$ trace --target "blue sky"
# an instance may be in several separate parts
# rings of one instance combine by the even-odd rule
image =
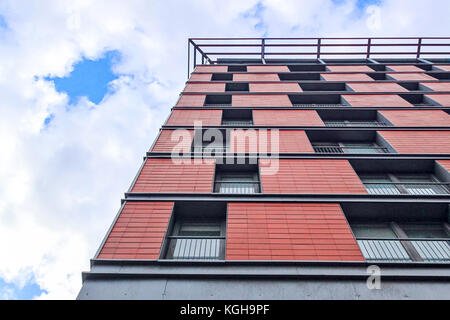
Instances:
[[[0,160],[0,243],[8,243],[0,248],[0,297],[20,299],[44,298],[73,299],[81,288],[81,272],[89,269],[89,263],[120,206],[120,201],[141,164],[142,158],[178,97],[186,81],[186,41],[188,37],[280,37],[383,36],[446,35],[450,27],[448,16],[450,0],[436,0],[431,8],[427,2],[416,0],[368,0],[364,1],[330,0],[259,0],[236,0],[222,1],[198,0],[194,2],[137,0],[130,2],[119,0],[75,0],[63,6],[60,0],[0,0],[0,147],[3,151]],[[366,11],[367,5],[375,5],[374,10]],[[22,289],[14,283],[26,283]],[[57,74],[65,77],[48,77]]]

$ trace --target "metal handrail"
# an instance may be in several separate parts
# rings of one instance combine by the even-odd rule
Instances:
[[[335,127],[359,126],[371,126],[375,127],[382,126],[390,126],[392,125],[383,122],[377,121],[352,121],[348,120],[350,121],[324,121],[324,122],[326,126]]]
[[[225,237],[219,236],[168,236],[169,244],[168,242],[169,248],[167,259],[184,260],[218,260],[223,259],[223,252]]]
[[[378,152],[379,151],[383,153],[388,153],[389,151],[387,148],[383,147],[368,147],[348,146],[344,146],[326,145],[314,146],[313,144],[313,148],[316,153],[346,153],[346,149],[366,149],[370,151]]]
[[[427,183],[419,182],[366,182],[362,181],[365,187],[369,194],[390,195],[406,194],[417,195],[433,195],[450,194],[450,183],[444,182],[425,182]]]

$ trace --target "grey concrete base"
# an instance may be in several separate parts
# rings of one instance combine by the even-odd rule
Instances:
[[[448,266],[419,266],[409,265],[381,266],[381,289],[369,289],[366,284],[368,276],[366,269],[369,264],[328,264],[324,263],[310,264],[235,264],[231,263],[214,265],[200,264],[188,265],[151,263],[133,264],[115,262],[111,264],[102,263],[93,266],[91,272],[85,273],[83,286],[77,299],[180,299],[185,300],[194,299],[243,300],[266,299],[270,300],[323,299],[450,299],[450,275]]]

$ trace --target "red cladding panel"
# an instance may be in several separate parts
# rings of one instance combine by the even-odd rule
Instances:
[[[389,76],[396,80],[403,81],[411,80],[414,81],[433,80],[437,80],[436,79],[426,74],[422,73],[387,73],[387,76]]]
[[[228,203],[227,232],[227,241],[226,260],[299,260],[304,261],[308,260],[317,261],[365,261],[339,205],[335,204],[309,203],[235,203]]]
[[[420,85],[425,87],[431,90],[436,91],[450,91],[450,83],[441,82],[437,82],[431,83],[431,82],[429,83],[420,83]]]
[[[221,125],[222,115],[222,110],[190,110],[178,109],[173,111],[168,120],[166,125],[180,126],[193,126],[195,121],[201,121],[203,126],[216,126]]]
[[[233,74],[233,81],[280,81],[278,74],[274,73],[268,73],[264,74],[264,73],[259,74],[251,73],[241,73],[239,74]]]
[[[261,173],[261,177],[263,193],[287,193],[310,194],[366,194],[367,192],[359,178],[347,160],[333,159],[284,159],[274,160],[260,159]],[[274,174],[263,174],[264,170],[263,167],[276,167],[276,160],[279,167]],[[270,162],[275,160],[275,164]]]
[[[165,193],[163,192],[176,193],[212,193],[213,178],[215,170],[215,162],[211,163],[211,160],[197,163],[192,159],[184,159],[187,163],[175,163],[170,159],[165,159],[149,158],[146,162],[131,192]]]
[[[224,65],[200,65],[202,66],[197,66],[194,71],[195,72],[226,72],[228,71],[228,67]]]
[[[253,110],[253,121],[255,125],[266,126],[264,125],[283,126],[324,126],[323,122],[315,110]]]
[[[273,106],[278,107],[292,106],[292,104],[288,96],[289,95],[232,95],[232,106],[243,107],[262,107]]]
[[[247,72],[290,72],[290,71],[287,66],[275,65],[257,65],[255,66],[247,66]]]
[[[436,154],[450,154],[450,131],[380,131],[378,132],[398,153]]]
[[[193,134],[193,130],[183,130],[186,134],[181,135],[182,131],[180,130],[162,130],[154,146],[153,147],[152,152],[158,152],[171,153],[176,145],[182,148],[182,150],[189,150],[192,143]],[[187,140],[187,135],[189,135],[189,137]]]
[[[142,259],[155,260],[159,258],[162,243],[173,208],[174,202],[127,202],[123,208],[106,241],[100,252],[98,259]]]
[[[407,92],[410,91],[401,86],[395,83],[380,83],[376,82],[378,83],[349,83],[347,84],[353,91],[358,92]]]
[[[185,88],[184,92],[224,92],[225,90],[225,83],[188,83]]]
[[[413,105],[399,96],[397,95],[382,94],[380,95],[371,95],[343,95],[342,98],[346,100],[351,106],[362,107],[412,107]]]
[[[321,77],[327,81],[375,81],[371,77],[366,74],[362,73],[347,73],[349,74],[343,73],[330,73],[328,74],[321,74]]]
[[[176,105],[178,107],[194,107],[203,106],[204,104],[205,99],[206,95],[182,95],[178,101]]]
[[[278,130],[278,147],[276,139],[272,144],[272,137],[274,134],[272,130],[252,130],[254,129],[247,130],[239,129],[237,130],[232,130],[230,134],[232,152],[239,153],[253,153],[257,152],[268,153],[315,153],[306,135],[305,131],[299,130]],[[264,136],[263,132],[267,133]]]
[[[334,66],[327,66],[328,69],[332,72],[374,72],[374,70],[368,66],[364,65],[338,65]]]
[[[412,65],[388,65],[387,68],[392,71],[399,72],[424,72],[424,70],[416,66]]]
[[[418,126],[429,127],[450,126],[450,115],[440,110],[385,110],[380,110],[379,113],[395,126]]]
[[[446,107],[450,106],[450,94],[429,94],[425,96],[436,102],[440,105],[442,106],[446,106]]]
[[[192,73],[190,78],[189,81],[211,81],[212,74],[198,74]]]
[[[250,90],[250,92],[285,92],[283,93],[290,92],[302,92],[302,90],[298,84],[299,83],[283,83],[277,82],[279,83],[251,83],[249,84]]]
[[[437,163],[450,173],[450,160],[438,160]]]

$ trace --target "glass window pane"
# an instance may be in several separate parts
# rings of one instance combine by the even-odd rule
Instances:
[[[220,233],[221,228],[220,224],[182,224],[179,231],[179,236],[220,236],[221,232]]]
[[[400,226],[409,238],[448,238],[449,236],[444,228],[444,226],[440,224],[405,224]]]
[[[357,225],[352,225],[351,228],[356,237],[375,238],[397,238],[397,237],[391,228],[388,224],[355,224]]]

